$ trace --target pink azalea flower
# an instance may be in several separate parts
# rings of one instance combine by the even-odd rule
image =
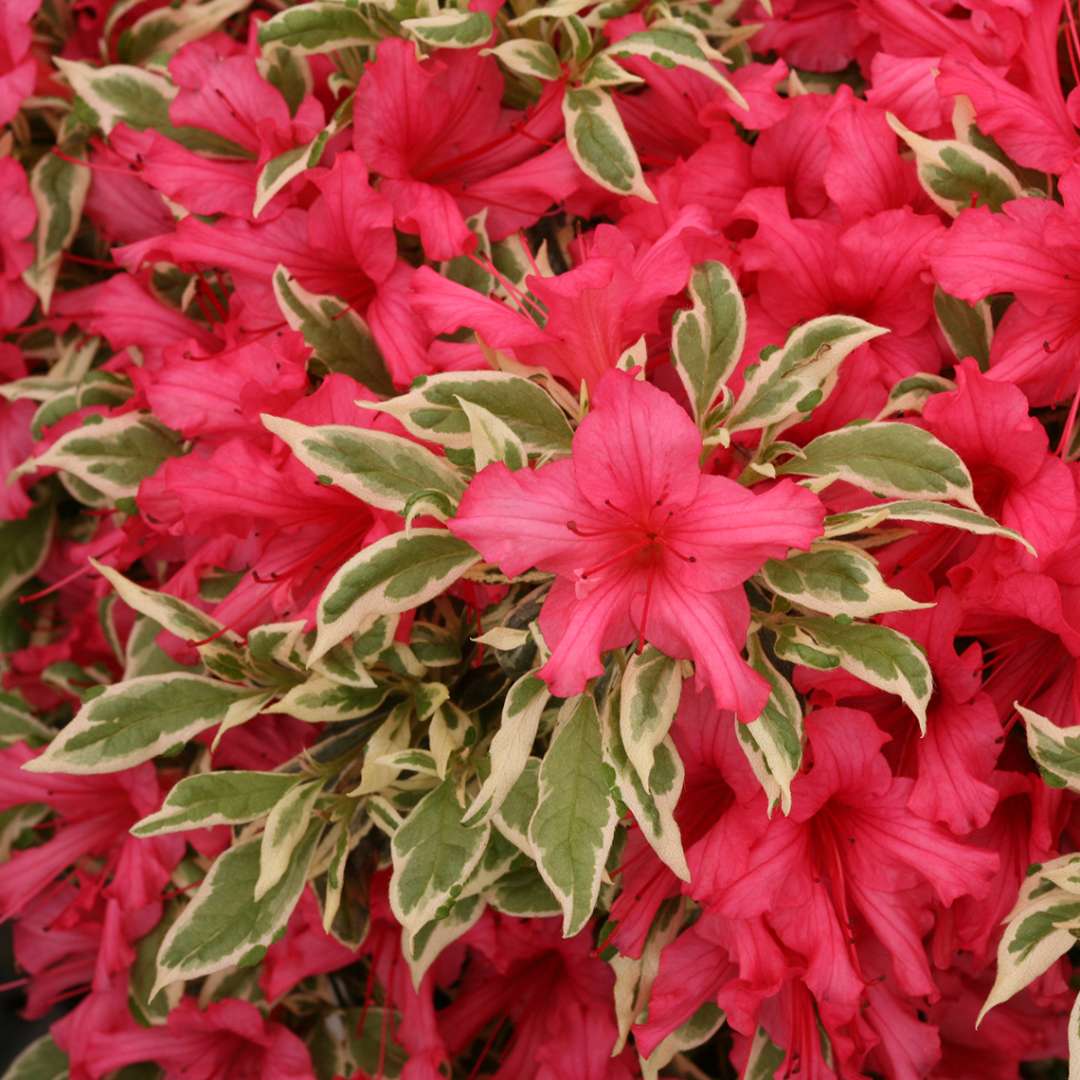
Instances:
[[[437,1017],[451,1054],[464,1052],[489,1023],[511,1021],[514,1029],[491,1080],[512,1080],[527,1076],[540,1080],[563,1080],[572,1076],[592,1080],[630,1080],[637,1072],[629,1066],[633,1056],[629,1049],[613,1060],[611,1056],[617,1033],[610,1004],[613,984],[612,969],[594,954],[586,932],[564,940],[557,919],[519,920],[496,916],[493,946],[486,956],[475,949],[459,996]]]
[[[790,817],[773,816],[764,836],[752,850],[749,870],[737,881],[707,901],[720,913],[745,919],[762,914],[788,949],[805,960],[807,981],[827,1022],[845,1023],[854,1016],[868,981],[853,943],[861,932],[877,938],[891,957],[896,981],[905,994],[935,996],[934,983],[922,941],[928,925],[931,890],[944,907],[966,894],[985,894],[998,865],[998,855],[957,842],[945,830],[914,815],[908,808],[912,781],[893,776],[879,748],[888,739],[864,712],[835,708],[813,712],[805,722],[813,767],[792,783],[793,807]]]
[[[994,332],[988,376],[998,381],[1015,383],[1035,406],[1055,403],[1078,388],[1080,347],[1080,246],[1075,239],[1080,212],[1080,176],[1075,169],[1061,178],[1060,189],[1066,205],[1044,198],[1010,199],[996,215],[986,207],[963,211],[930,254],[934,277],[947,293],[973,303],[995,293],[1013,293],[1015,298]]]
[[[41,5],[41,0],[7,0],[0,8],[0,125],[7,125],[19,110],[23,102],[33,92],[37,71],[37,62],[30,54],[32,39],[31,21]]]
[[[904,209],[884,210],[844,227],[824,219],[791,219],[779,189],[758,189],[747,195],[739,215],[758,222],[758,232],[741,247],[745,269],[757,272],[757,295],[748,306],[752,317],[749,333],[755,345],[782,342],[793,325],[811,318],[841,311],[892,331],[855,351],[845,362],[837,389],[816,411],[808,424],[796,428],[798,435],[816,434],[860,417],[872,416],[886,402],[888,391],[902,378],[921,371],[937,372],[943,361],[933,314],[933,290],[926,273],[929,247],[944,230],[938,218]],[[743,355],[757,357],[752,344]]]
[[[702,442],[696,427],[668,394],[615,370],[597,384],[592,411],[575,433],[572,458],[513,473],[501,464],[490,465],[473,480],[450,527],[510,575],[535,566],[557,576],[539,621],[553,654],[540,673],[558,696],[581,693],[588,679],[603,672],[601,651],[647,640],[670,656],[695,659],[698,682],[709,685],[719,706],[735,710],[746,722],[757,717],[768,695],[767,684],[741,657],[750,610],[741,584],[768,559],[808,545],[820,534],[823,510],[817,497],[786,481],[759,495],[725,478],[700,473]]]
[[[487,228],[490,237],[497,240],[534,223],[544,211],[570,194],[585,180],[562,141],[561,84],[550,84],[538,102],[522,115],[501,107],[502,77],[494,57],[481,57],[476,50],[441,50],[429,59],[419,60],[413,43],[389,38],[380,44],[375,62],[367,65],[357,90],[353,142],[369,169],[380,174],[379,191],[393,203],[396,224],[402,231],[419,235],[428,259],[448,259],[472,248],[475,241],[464,220],[484,207],[488,209]]]
[[[162,796],[156,771],[149,764],[114,774],[83,776],[28,773],[20,766],[38,755],[20,742],[0,752],[0,811],[24,804],[44,804],[54,811],[51,837],[40,845],[15,852],[0,868],[0,922],[20,914],[67,868],[87,858],[105,858],[114,877],[105,891],[115,897],[125,911],[137,910],[156,900],[184,850],[184,841],[176,836],[140,841],[128,835],[128,829],[143,816],[159,808]]]
[[[313,975],[335,971],[356,961],[358,952],[343,945],[322,929],[322,915],[313,891],[308,887],[303,893],[289,920],[284,936],[269,947],[260,969],[259,984],[268,1001],[275,1001],[301,981]],[[215,763],[221,764],[216,756]]]
[[[29,190],[26,171],[13,157],[2,157],[0,161],[0,334],[6,334],[23,322],[34,307],[37,298],[22,281],[21,274],[33,263],[34,251],[30,238],[37,220],[37,212]]]
[[[164,1027],[142,1028],[131,1019],[127,1029],[91,1035],[85,1055],[86,1070],[95,1080],[132,1063],[151,1062],[162,1068],[166,1080],[215,1080],[226,1076],[240,1080],[315,1080],[308,1050],[300,1038],[279,1023],[266,1020],[255,1006],[246,1001],[227,999],[212,1003],[203,1012],[192,998],[185,998],[171,1011]]]
[[[591,388],[615,365],[623,351],[635,344],[643,334],[657,334],[661,306],[685,289],[692,267],[687,243],[708,230],[708,215],[698,206],[682,210],[654,242],[635,245],[615,227],[602,225],[580,241],[578,265],[558,276],[529,275],[525,285],[542,307],[527,297],[518,297],[519,311],[439,275],[427,266],[418,270],[413,281],[414,303],[434,334],[448,333],[465,325],[489,346],[511,352],[521,363],[545,367],[576,390],[584,380]]]

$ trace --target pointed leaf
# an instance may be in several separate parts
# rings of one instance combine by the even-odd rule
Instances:
[[[528,838],[534,850],[541,875],[563,908],[563,935],[568,938],[579,932],[591,917],[598,897],[604,866],[618,820],[605,776],[597,709],[591,697],[583,695],[566,702],[561,711],[559,721],[539,773],[539,800],[529,825]]]
[[[602,187],[621,195],[634,195],[651,204],[657,200],[646,184],[637,155],[610,93],[600,88],[567,89],[563,101],[563,113],[566,125],[567,144],[573,157],[584,173]]]
[[[665,739],[676,714],[681,694],[682,680],[680,663],[667,657],[652,646],[647,646],[644,651],[632,657],[626,667],[619,689],[619,723],[621,744],[640,781],[648,788],[649,777],[654,765],[654,749]]]

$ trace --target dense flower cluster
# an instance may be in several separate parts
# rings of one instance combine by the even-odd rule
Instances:
[[[26,1017],[56,1019],[7,1076],[353,1080],[860,1077],[1013,1080],[1025,1064],[1080,1056],[1080,1006],[1071,950],[1080,931],[1080,390],[1080,28],[1070,0],[508,0],[329,0],[253,5],[243,0],[0,0],[0,919],[9,924]]]

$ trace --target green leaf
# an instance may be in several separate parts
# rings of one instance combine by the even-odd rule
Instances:
[[[44,499],[36,504],[24,518],[0,522],[0,605],[4,604],[14,596],[25,582],[33,577],[50,553],[56,521],[55,505],[51,499]]]
[[[298,775],[237,770],[199,774],[183,778],[170,790],[160,810],[142,819],[130,831],[139,838],[214,826],[243,824],[268,814],[301,779]]]
[[[1074,791],[1080,791],[1080,726],[1060,727],[1042,715],[1015,703],[1014,706],[1025,722],[1029,754],[1039,767],[1046,782],[1055,787],[1066,787]]]
[[[667,26],[633,33],[621,38],[604,52],[617,58],[642,57],[665,69],[684,68],[704,76],[722,87],[727,95],[743,109],[750,110],[745,98],[713,61],[722,59],[722,55],[709,46],[703,35],[695,34],[688,26],[684,29]]]
[[[815,405],[829,395],[835,385],[840,365],[856,348],[889,331],[851,316],[831,315],[811,320],[792,330],[784,347],[747,370],[744,385],[727,423],[728,429],[733,432],[776,425],[777,431],[804,418],[813,406],[804,409],[799,406],[809,399]]]
[[[742,1080],[773,1080],[781,1069],[787,1056],[785,1051],[774,1043],[766,1030],[760,1026],[756,1032],[750,1048],[750,1053],[742,1075]]]
[[[809,552],[794,554],[783,560],[768,560],[761,571],[765,583],[774,591],[802,606],[830,616],[847,615],[857,618],[864,618],[888,612],[920,609],[933,605],[915,601],[902,592],[886,584],[873,557],[854,545],[820,542]]]
[[[1021,543],[1033,556],[1038,554],[1035,548],[1021,535],[999,524],[991,518],[969,510],[940,503],[915,500],[903,500],[896,502],[879,504],[860,510],[827,516],[825,523],[825,534],[827,538],[855,533],[888,519],[936,524],[957,528],[979,535],[997,535]]]
[[[826,618],[812,617],[789,622],[783,626],[777,639],[777,650],[782,656],[789,643],[788,635],[794,633],[796,641],[805,636],[828,656],[834,657],[845,670],[880,690],[898,695],[917,717],[921,730],[925,732],[926,712],[933,690],[932,672],[923,652],[910,638],[886,626],[856,622],[844,623]]]
[[[740,744],[769,800],[770,814],[777,800],[784,815],[791,811],[791,784],[801,768],[803,753],[804,716],[801,704],[792,686],[771,662],[758,635],[754,634],[748,639],[749,664],[770,683],[770,696],[760,716],[750,723],[735,722]]]
[[[177,455],[180,449],[175,437],[146,414],[130,413],[78,428],[64,434],[41,455],[26,462],[16,470],[17,475],[27,473],[42,467],[52,467],[70,475],[88,485],[112,503],[135,496],[142,480],[153,473],[167,458]]]
[[[649,750],[650,770],[645,780],[641,778],[629,758],[621,735],[619,722],[607,701],[602,711],[603,747],[604,760],[612,769],[620,799],[632,813],[646,839],[661,860],[681,881],[690,882],[690,876],[674,811],[684,783],[684,767],[672,740],[666,736]]]
[[[50,1035],[46,1034],[35,1040],[13,1060],[3,1075],[2,1080],[68,1080],[69,1074],[67,1055],[58,1048]]]
[[[402,20],[401,26],[423,43],[438,48],[471,48],[487,43],[493,34],[492,22],[487,14],[478,11],[460,10],[446,10],[436,15]]]
[[[117,123],[122,122],[139,131],[152,129],[192,150],[206,152],[225,157],[252,158],[251,151],[211,131],[189,126],[175,127],[169,117],[169,106],[177,90],[166,77],[138,67],[120,64],[95,67],[87,63],[53,57],[54,62],[75,92],[92,111],[96,125],[107,135]]]
[[[53,736],[53,731],[38,720],[29,705],[17,694],[0,691],[0,747],[26,740],[48,742]]]
[[[468,828],[462,824],[463,811],[457,799],[452,781],[446,780],[426,795],[395,833],[392,841],[393,871],[390,889],[390,901],[395,917],[412,934],[419,932],[436,914],[441,907],[455,897],[483,855],[491,830],[487,823]]]
[[[233,726],[258,714],[272,696],[261,690],[227,684],[199,675],[184,673],[142,676],[112,686],[83,705],[73,720],[61,731],[42,755],[23,766],[30,771],[82,774],[116,772],[142,763],[219,723]]]
[[[703,1002],[692,1015],[658,1044],[647,1059],[642,1062],[642,1080],[659,1080],[662,1070],[678,1053],[700,1046],[714,1035],[724,1023],[726,1014],[713,1002]],[[771,1073],[768,1080],[774,1080]]]
[[[137,585],[112,567],[91,559],[91,564],[110,584],[127,605],[183,640],[193,642],[213,637],[217,640],[240,645],[241,639],[235,632],[227,630],[221,623],[192,605],[174,596]]]
[[[469,806],[464,818],[466,824],[487,822],[497,813],[524,770],[536,738],[541,716],[550,698],[546,684],[532,673],[528,673],[517,680],[509,689],[504,700],[500,726],[493,739],[489,751],[491,771]]]
[[[563,909],[563,935],[569,938],[580,931],[592,915],[599,893],[603,871],[617,822],[616,809],[606,783],[597,708],[591,697],[584,694],[565,703],[546,755],[540,767],[538,804],[529,824],[528,838],[535,853],[538,869]]]
[[[621,745],[642,784],[648,788],[649,777],[654,765],[654,750],[665,739],[676,714],[681,694],[682,679],[680,663],[666,656],[650,645],[629,660],[620,685],[619,724]]]
[[[264,48],[273,44],[285,46],[303,55],[331,52],[355,46],[374,44],[379,41],[374,15],[359,5],[350,5],[334,2],[307,2],[280,12],[260,25],[258,34],[259,44]]]
[[[991,342],[993,335],[993,323],[989,304],[985,299],[973,305],[950,295],[936,287],[934,293],[934,307],[938,323],[957,359],[974,358],[982,372],[989,368]]]
[[[253,218],[257,218],[278,193],[285,189],[292,180],[318,165],[328,141],[339,129],[332,123],[307,144],[289,149],[267,161],[258,175],[252,213]]]
[[[494,818],[494,823],[499,832],[522,851],[532,857],[533,848],[528,836],[529,825],[537,806],[539,794],[539,774],[540,762],[537,758],[531,757]]]
[[[979,1014],[976,1024],[980,1023],[989,1010],[1010,998],[1044,973],[1075,944],[1080,926],[1080,898],[1059,888],[1052,887],[1025,896],[1024,892],[1008,918],[997,951],[997,970],[995,982]]]
[[[672,363],[688,395],[696,421],[701,426],[720,389],[732,372],[742,353],[746,331],[746,316],[744,303],[736,281],[728,268],[718,262],[706,262],[694,270],[689,287],[693,308],[678,312],[674,320],[672,342]]]
[[[560,906],[534,865],[530,861],[514,868],[500,878],[486,895],[490,905],[503,914],[524,918],[548,917],[561,913]]]
[[[483,50],[481,55],[494,55],[508,69],[516,74],[548,80],[554,80],[559,78],[561,71],[559,59],[550,45],[545,42],[519,38],[514,38],[503,42],[494,48]]]
[[[261,900],[285,875],[297,849],[306,836],[316,801],[323,789],[323,780],[315,780],[294,785],[273,808],[267,818],[261,840],[259,876],[254,887],[254,900]]]
[[[985,205],[999,212],[1005,202],[1023,195],[1022,185],[1008,168],[989,154],[968,143],[957,140],[933,140],[922,137],[904,126],[893,114],[887,113],[886,118],[891,128],[915,154],[918,177],[923,188],[934,203],[954,217],[965,209]]]
[[[291,329],[299,331],[315,353],[318,360],[328,371],[349,374],[378,395],[394,394],[393,383],[382,357],[367,326],[357,313],[337,298],[309,293],[293,278],[284,266],[278,265],[272,278],[275,297],[283,316]],[[302,11],[311,4],[281,13],[287,16]]]
[[[216,29],[229,18],[248,7],[252,0],[206,0],[202,3],[189,3],[163,8],[147,13],[121,34],[118,46],[119,57],[126,63],[141,64],[156,55],[170,55],[183,45],[203,37]]]
[[[777,467],[777,474],[811,477],[818,481],[809,486],[817,491],[841,479],[880,496],[918,496],[931,499],[955,500],[978,512],[971,477],[961,458],[927,431],[909,424],[888,421],[852,425],[817,437],[804,448],[802,456],[792,459]]]
[[[955,391],[956,385],[953,381],[940,376],[924,373],[920,373],[900,380],[890,391],[886,404],[874,419],[880,420],[907,412],[921,413],[930,397],[940,393]]]
[[[318,605],[318,633],[311,655],[316,660],[346,637],[363,627],[374,617],[410,610],[440,594],[478,560],[476,552],[466,543],[443,529],[414,529],[411,534],[394,533],[370,545],[343,565],[327,585]]]
[[[48,313],[53,292],[60,269],[62,256],[74,237],[82,218],[83,207],[90,184],[90,169],[55,153],[45,153],[30,172],[30,190],[37,212],[37,221],[32,238],[35,250],[34,262],[23,272],[23,279],[39,298],[43,312]]]
[[[472,895],[455,901],[446,915],[432,920],[412,934],[405,932],[403,936],[403,950],[409,967],[414,989],[418,990],[425,974],[443,950],[470,930],[482,916],[486,905],[482,895]]]
[[[157,974],[151,998],[162,988],[178,980],[190,980],[235,966],[255,949],[268,947],[286,924],[306,884],[308,871],[322,827],[322,822],[313,822],[294,854],[282,879],[257,901],[254,892],[260,869],[260,840],[255,838],[236,844],[220,855],[188,905],[167,933],[158,955]]]
[[[388,413],[398,419],[411,435],[450,448],[463,450],[472,448],[472,432],[469,419],[462,407],[463,400],[478,405],[505,423],[530,453],[569,452],[573,432],[565,415],[551,397],[537,384],[519,376],[492,371],[442,373],[421,378],[409,393],[378,403],[357,402],[360,406]]]
[[[502,462],[513,472],[528,465],[528,453],[524,445],[509,426],[492,413],[475,403],[459,399],[460,404],[469,421],[475,468],[478,472],[493,462]]]
[[[328,723],[345,721],[364,717],[377,710],[387,698],[390,688],[386,685],[363,688],[341,683],[317,674],[311,676],[304,682],[290,689],[282,698],[267,709],[268,713],[289,715],[308,723]]]
[[[649,203],[655,203],[656,199],[646,184],[637,155],[610,93],[600,88],[576,89],[568,88],[563,99],[563,109],[568,147],[577,164],[588,177],[606,189],[621,195],[634,195]]]
[[[307,426],[287,419],[262,414],[263,424],[286,443],[301,462],[317,475],[327,477],[344,490],[373,506],[402,514],[410,498],[421,492],[435,491],[443,495],[455,505],[466,488],[456,468],[416,442],[390,433],[367,428],[338,425]]]

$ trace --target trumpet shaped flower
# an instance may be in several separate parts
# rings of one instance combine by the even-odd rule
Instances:
[[[782,557],[792,548],[805,549],[822,532],[823,508],[816,496],[786,481],[759,495],[726,478],[701,473],[702,437],[685,412],[664,392],[621,371],[612,371],[598,383],[591,412],[573,437],[573,457],[515,473],[498,463],[489,466],[473,480],[449,528],[512,576],[534,566],[557,576],[541,614],[540,627],[554,652],[539,674],[560,697],[582,692],[587,680],[602,673],[601,652],[634,642],[650,642],[669,656],[695,660],[698,683],[710,685],[719,707],[734,709],[744,721],[754,720],[768,698],[768,685],[740,658],[750,614],[742,584],[769,558]]]

